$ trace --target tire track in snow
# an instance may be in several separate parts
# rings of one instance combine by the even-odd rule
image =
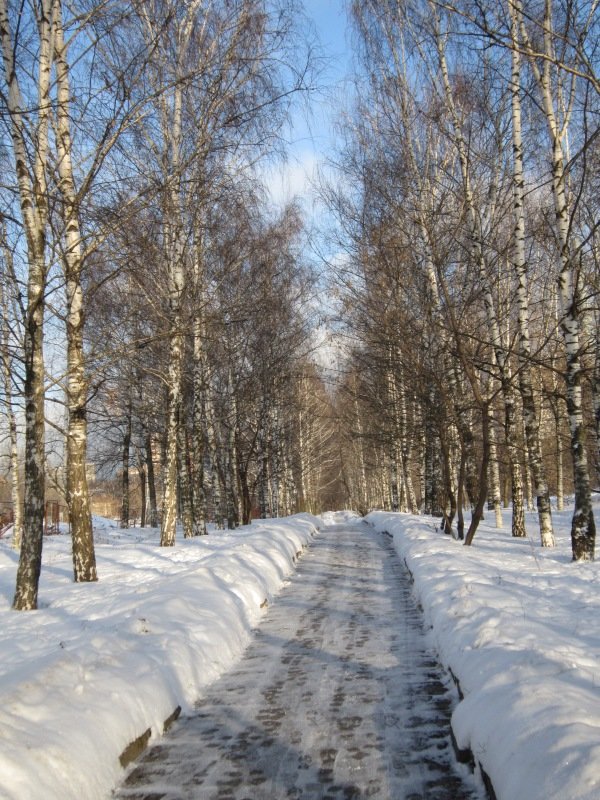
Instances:
[[[420,616],[412,597],[409,580],[388,538],[375,533],[364,524],[345,524],[323,529],[287,586],[273,604],[239,664],[210,687],[193,715],[182,720],[136,764],[115,796],[121,800],[273,800],[283,798],[350,800],[373,797],[382,800],[474,800],[483,796],[466,769],[455,764],[450,742],[449,721],[454,698],[440,680],[441,669],[426,644]]]

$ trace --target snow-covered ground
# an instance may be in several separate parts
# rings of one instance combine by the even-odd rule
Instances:
[[[415,578],[415,589],[441,660],[458,679],[465,698],[454,711],[452,724],[460,748],[469,747],[491,779],[499,800],[600,800],[600,563],[571,563],[569,534],[571,511],[554,514],[558,547],[544,550],[538,544],[535,514],[528,515],[528,539],[511,538],[507,513],[504,532],[482,524],[470,549],[437,531],[433,520],[402,514],[372,513],[367,518],[378,530],[393,534],[396,548]]]
[[[158,548],[158,532],[147,529],[120,530],[105,521],[95,519],[96,554],[100,579],[99,583],[73,585],[69,536],[59,535],[45,538],[38,612],[11,611],[17,560],[9,539],[0,539],[0,797],[4,800],[105,800],[121,775],[119,757],[129,743],[150,728],[154,737],[163,731],[163,724],[178,705],[189,710],[204,688],[240,657],[269,599],[293,570],[297,554],[309,543],[321,522],[307,514],[178,542],[175,548]]]
[[[121,774],[119,756],[131,741],[150,728],[154,738],[178,704],[188,710],[207,685],[238,659],[262,613],[263,601],[276,593],[292,570],[297,553],[311,541],[318,525],[348,522],[353,514],[339,511],[317,519],[306,514],[178,543],[175,548],[158,548],[157,531],[134,529],[124,531],[105,521],[95,520],[99,583],[73,585],[69,538],[63,535],[45,539],[39,612],[16,613],[11,610],[17,559],[8,539],[0,539],[0,795],[5,800],[106,800]],[[558,547],[542,551],[535,535],[535,515],[528,517],[531,539],[512,540],[508,529],[497,532],[483,523],[471,549],[440,533],[431,518],[375,513],[368,518],[377,529],[393,532],[397,549],[415,577],[415,587],[442,662],[458,677],[465,698],[454,712],[453,727],[460,746],[469,746],[491,778],[499,800],[599,800],[600,794],[600,565],[570,563],[569,511],[556,515]]]

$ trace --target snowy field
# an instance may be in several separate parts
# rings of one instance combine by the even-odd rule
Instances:
[[[69,536],[59,535],[45,538],[38,612],[12,612],[17,556],[7,539],[0,539],[0,796],[4,800],[105,800],[122,774],[118,758],[131,741],[150,728],[154,737],[177,706],[189,711],[205,687],[239,658],[270,599],[293,569],[296,556],[309,544],[321,521],[307,514],[178,542],[175,548],[158,548],[158,531],[149,529],[121,530],[95,518],[96,553],[100,582],[93,584],[73,584]]]
[[[434,521],[403,514],[372,513],[367,519],[379,530],[393,534],[396,548],[415,578],[415,590],[442,662],[458,679],[465,698],[455,709],[452,724],[460,748],[470,747],[491,780],[499,800],[600,800],[600,563],[571,563],[569,531],[571,511],[553,514],[558,541],[556,549],[542,549],[537,541],[535,514],[528,514],[528,539],[512,539],[508,513],[503,532],[482,524],[470,549],[435,530]]]
[[[99,583],[73,585],[68,536],[46,538],[38,613],[11,611],[17,558],[7,539],[0,539],[0,798],[12,800],[106,800],[122,773],[118,758],[130,742],[149,728],[155,738],[177,705],[189,710],[204,688],[239,658],[262,614],[265,600],[274,595],[294,568],[295,557],[311,540],[319,526],[351,519],[351,513],[335,513],[317,519],[306,514],[177,543],[175,549],[158,548],[158,532],[138,529],[123,530],[95,519]],[[491,778],[499,800],[600,800],[600,565],[571,563],[567,512],[555,516],[559,542],[556,550],[541,550],[535,535],[535,515],[529,515],[530,540],[513,540],[508,531],[495,531],[483,523],[471,549],[441,534],[429,518],[376,512],[368,517],[373,526],[393,533],[396,547],[415,577],[415,589],[442,661],[458,677],[465,698],[454,711],[453,727],[460,746],[470,748]]]

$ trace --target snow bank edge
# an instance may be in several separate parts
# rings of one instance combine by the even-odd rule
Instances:
[[[420,603],[441,663],[458,678],[465,696],[453,712],[452,727],[458,746],[471,749],[491,780],[498,800],[597,800],[600,796],[600,700],[596,689],[600,670],[597,621],[598,603],[594,591],[599,578],[598,562],[574,566],[570,559],[569,514],[558,525],[557,548],[542,549],[531,540],[514,539],[504,532],[487,529],[479,547],[463,549],[462,543],[441,534],[435,519],[388,512],[373,512],[367,520],[377,530],[392,535],[396,551],[415,577],[414,592]]]
[[[81,800],[105,800],[123,776],[123,766],[159,737],[179,711],[190,711],[205,689],[240,658],[265,607],[293,571],[298,558],[309,545],[323,522],[310,514],[300,514],[288,518],[264,521],[231,533],[235,546],[163,578],[159,596],[153,597],[152,587],[140,586],[139,617],[129,594],[100,629],[93,620],[83,622],[81,639],[61,642],[52,660],[45,663],[34,673],[28,671],[4,698],[0,718],[0,796],[6,800]],[[101,592],[103,582],[84,586],[82,592]],[[177,558],[178,547],[161,550],[160,556]]]

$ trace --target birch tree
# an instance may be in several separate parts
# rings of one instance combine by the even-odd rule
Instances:
[[[62,201],[61,213],[63,218],[65,243],[62,256],[65,278],[67,306],[66,315],[67,343],[67,399],[69,415],[67,437],[67,497],[71,527],[74,576],[76,582],[97,580],[92,524],[86,469],[87,443],[87,382],[85,376],[85,359],[83,345],[83,333],[85,314],[82,281],[83,260],[81,227],[79,217],[79,204],[73,176],[69,71],[63,27],[63,10],[61,0],[54,0],[55,29],[54,34],[54,58],[56,74],[56,103],[55,122],[58,186]]]
[[[55,3],[51,0],[44,0],[35,6],[38,56],[33,68],[33,85],[26,94],[22,85],[25,80],[23,67],[18,60],[14,26],[15,18],[7,0],[0,2],[0,36],[2,51],[4,88],[3,99],[6,105],[17,182],[22,224],[26,235],[28,267],[24,336],[25,476],[23,518],[23,533],[13,607],[18,610],[36,609],[41,562],[45,488],[44,415],[44,369],[43,346],[44,300],[48,265],[46,247],[48,213],[47,174],[49,143],[51,69],[55,30]]]
[[[566,366],[565,375],[567,408],[571,432],[571,447],[575,496],[575,507],[571,528],[573,560],[590,560],[594,558],[595,538],[595,524],[591,502],[589,469],[586,448],[586,437],[583,413],[581,378],[582,370],[581,292],[582,288],[579,272],[579,245],[573,239],[565,163],[566,138],[572,114],[576,84],[575,76],[569,81],[570,87],[563,89],[560,63],[556,68],[556,42],[554,32],[554,10],[551,0],[545,0],[543,16],[540,27],[543,33],[541,51],[543,55],[540,59],[531,45],[520,4],[513,3],[513,12],[521,40],[526,48],[539,91],[551,147],[551,174],[555,216],[555,229],[559,247],[560,268],[558,278],[558,292],[561,308],[561,326],[566,350]]]
[[[588,111],[598,95],[597,60],[594,40],[599,30],[596,4],[561,4],[547,0],[537,9],[524,9],[520,1],[508,0],[506,7],[508,26],[497,8],[483,4],[460,3],[453,6],[453,10],[494,44],[510,52],[512,64],[513,135],[515,152],[514,175],[516,223],[514,257],[519,283],[522,371],[526,432],[535,484],[543,539],[551,543],[548,511],[543,477],[540,473],[535,411],[528,381],[528,341],[522,330],[528,314],[523,304],[523,255],[521,251],[522,223],[519,219],[523,203],[519,188],[523,173],[518,163],[522,156],[519,84],[523,61],[533,75],[549,145],[550,179],[554,209],[554,235],[557,241],[558,283],[561,308],[561,326],[566,354],[565,377],[568,415],[570,422],[576,504],[572,525],[572,547],[574,560],[593,558],[595,529],[591,507],[581,380],[586,368],[586,341],[582,323],[585,303],[584,242],[594,238],[597,223],[587,221],[584,234],[576,213],[586,192],[587,152],[594,133]],[[571,160],[569,139],[578,140],[578,154]],[[576,191],[572,179],[580,183]]]
[[[0,272],[0,309],[2,316],[2,322],[0,330],[0,348],[1,354],[4,397],[4,410],[8,426],[9,442],[9,457],[11,481],[11,496],[13,511],[13,532],[12,541],[14,549],[19,550],[21,546],[23,518],[22,500],[20,486],[18,448],[18,434],[17,419],[14,402],[15,364],[15,352],[18,343],[15,339],[15,330],[11,328],[11,319],[16,329],[17,319],[11,308],[16,300],[14,293],[15,275],[12,255],[2,230],[2,240],[0,244],[2,270]]]
[[[543,466],[539,427],[539,415],[535,404],[531,371],[531,351],[529,317],[529,294],[526,263],[525,242],[525,188],[521,101],[521,57],[517,45],[520,7],[509,0],[511,40],[511,80],[510,84],[512,121],[514,221],[513,250],[513,265],[517,280],[519,343],[519,381],[523,407],[525,432],[535,488],[542,546],[554,546],[554,541],[549,492]]]

